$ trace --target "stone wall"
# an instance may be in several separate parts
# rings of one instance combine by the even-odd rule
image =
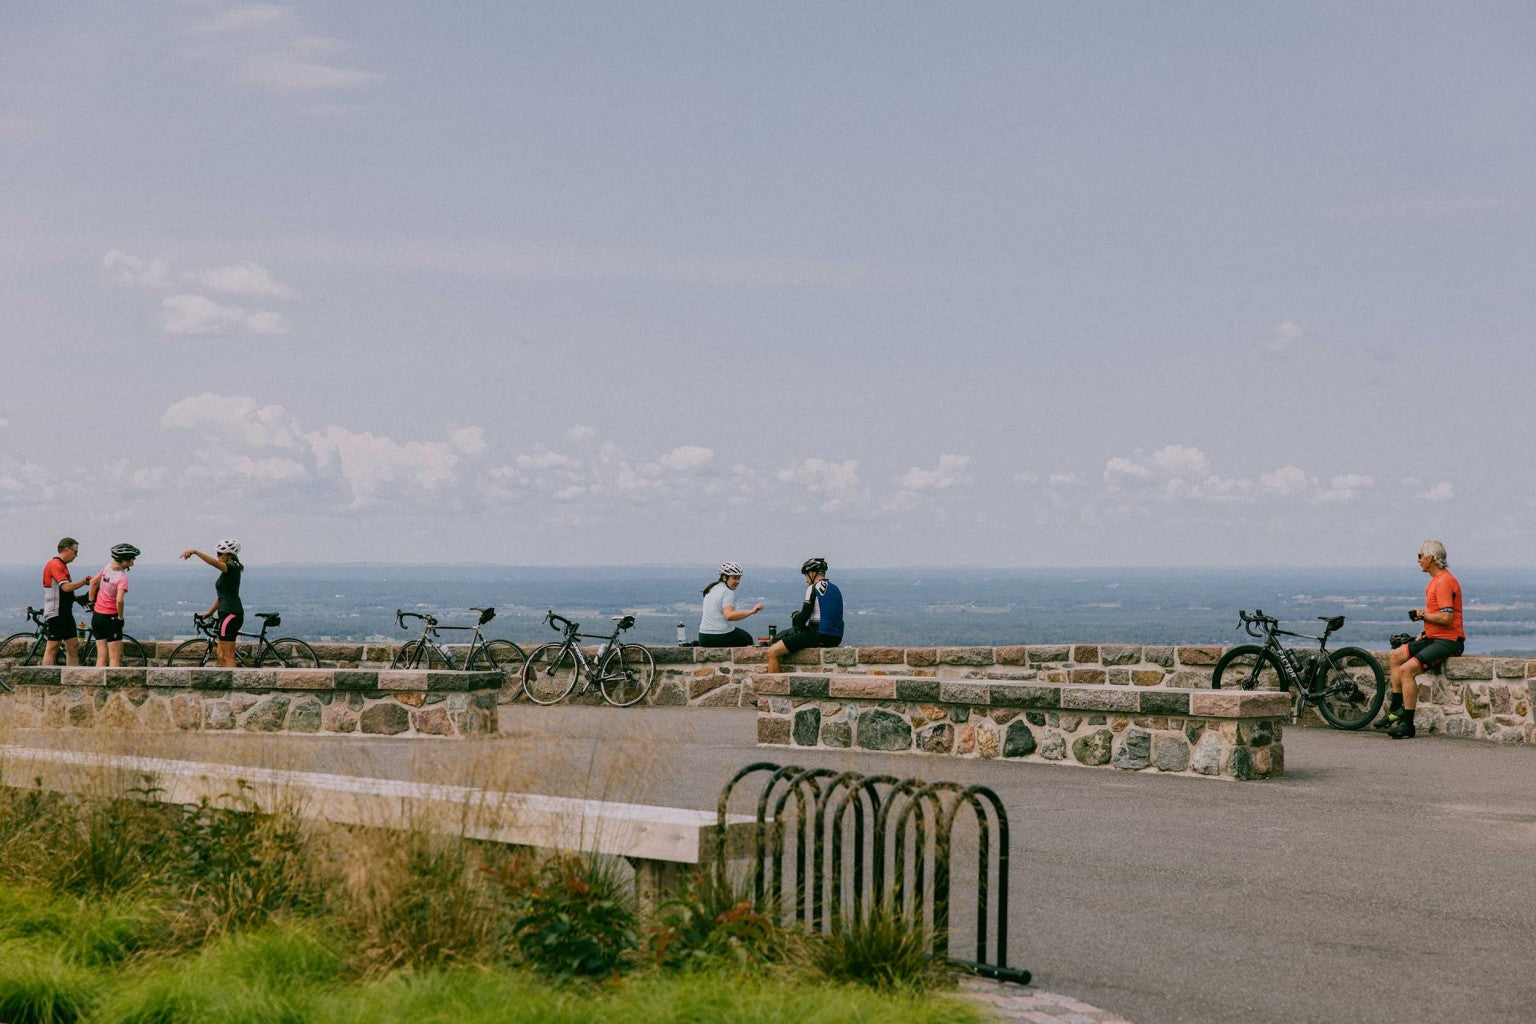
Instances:
[[[1274,777],[1283,773],[1282,719],[1289,717],[1291,702],[1286,694],[1004,681],[942,681],[936,678],[804,673],[756,676],[759,744],[878,751],[907,751],[974,758],[1033,761],[1149,772],[1223,777],[1238,780]]]
[[[493,735],[498,729],[497,696],[503,677],[495,672],[389,671],[358,669],[81,668],[9,667],[0,671],[15,693],[0,693],[0,715],[10,726],[22,728],[105,729],[152,732],[225,731],[433,736]]]

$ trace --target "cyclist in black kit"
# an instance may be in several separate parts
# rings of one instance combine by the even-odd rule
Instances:
[[[183,552],[181,558],[185,560],[195,555],[209,565],[219,570],[220,575],[216,583],[216,601],[204,616],[217,615],[217,654],[219,667],[236,667],[235,646],[244,616],[240,593],[240,582],[244,567],[239,558],[240,544],[231,538],[217,543],[214,557],[193,548]]]

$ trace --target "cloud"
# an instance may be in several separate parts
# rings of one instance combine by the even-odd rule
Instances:
[[[256,87],[274,94],[285,94],[362,88],[381,77],[375,73],[325,62],[305,53],[289,50],[251,55],[238,61],[232,71],[232,79],[237,83]]]
[[[278,313],[267,311],[253,311],[237,305],[222,305],[200,295],[180,294],[165,297],[162,301],[162,329],[166,334],[187,336],[220,335],[240,332],[265,335],[286,335],[291,328],[287,320]]]
[[[213,18],[193,25],[190,30],[197,40],[191,56],[221,71],[229,81],[280,97],[296,96],[311,97],[359,90],[381,80],[381,74],[348,64],[341,56],[350,48],[346,41],[311,32],[290,7],[271,4],[249,4],[230,8]],[[334,116],[345,109],[339,104],[322,100],[308,102],[300,108],[308,116]]]
[[[1375,483],[1373,477],[1363,474],[1335,474],[1325,486],[1301,468],[1291,464],[1259,474],[1256,478],[1222,476],[1214,472],[1209,459],[1201,449],[1182,445],[1168,445],[1145,457],[1139,450],[1130,457],[1118,456],[1106,461],[1103,477],[1108,492],[1128,496],[1151,495],[1168,502],[1249,502],[1261,500],[1297,500],[1315,504],[1351,502]]]
[[[1260,352],[1270,356],[1278,357],[1290,355],[1301,347],[1306,339],[1306,333],[1303,327],[1293,319],[1285,319],[1272,326],[1264,337],[1258,341],[1257,346]]]
[[[217,17],[195,26],[196,31],[216,33],[243,32],[286,27],[294,23],[293,9],[273,4],[249,4],[231,8],[220,13]]]
[[[1455,496],[1454,487],[1448,482],[1441,482],[1419,496],[1425,500],[1433,502],[1443,502],[1453,500]]]
[[[776,475],[780,483],[789,485],[822,501],[822,510],[833,510],[868,501],[870,493],[859,484],[857,461],[850,460],[839,463],[816,457],[810,457],[792,463],[779,470]]]
[[[227,396],[206,393],[178,400],[162,414],[161,425],[166,428],[196,431],[210,437],[225,439],[243,448],[270,449],[297,449],[307,445],[298,424],[283,406],[273,404],[261,405],[251,396]]]
[[[673,449],[661,457],[659,461],[664,468],[679,472],[693,472],[702,468],[713,460],[715,454],[712,449],[695,445],[685,445]]]
[[[129,255],[117,250],[108,250],[103,259],[103,269],[117,282],[129,286],[164,291],[173,287],[171,266],[163,259],[147,260]]]
[[[184,279],[198,284],[210,290],[227,294],[245,296],[264,296],[288,300],[295,295],[289,286],[273,278],[265,268],[251,262],[244,262],[185,274]]]
[[[914,467],[906,471],[900,479],[900,485],[903,489],[912,491],[929,490],[943,490],[969,482],[968,468],[972,457],[964,455],[945,454],[940,456],[937,466],[932,469]]]

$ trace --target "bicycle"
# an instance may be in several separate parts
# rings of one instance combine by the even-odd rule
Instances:
[[[1319,617],[1326,627],[1321,637],[1279,629],[1279,621],[1256,609],[1252,615],[1240,610],[1238,627],[1254,638],[1265,637],[1264,645],[1242,645],[1225,652],[1215,665],[1212,677],[1212,688],[1222,688],[1224,680],[1237,688],[1294,690],[1296,702],[1292,720],[1297,721],[1310,703],[1330,725],[1343,730],[1360,730],[1374,718],[1383,703],[1386,687],[1385,673],[1373,655],[1358,647],[1344,647],[1331,652],[1327,649],[1327,638],[1344,626],[1345,616]],[[1302,652],[1280,645],[1280,635],[1318,641],[1318,652]]]
[[[27,617],[36,625],[32,632],[18,632],[0,641],[0,661],[12,661],[19,666],[41,665],[47,641],[42,610],[28,606]],[[123,634],[122,667],[147,667],[148,659],[143,645],[129,635]],[[97,645],[91,628],[84,624],[77,624],[79,642],[78,656],[81,667],[94,665]],[[61,641],[53,664],[64,666],[65,651]]]
[[[267,638],[267,629],[281,625],[280,613],[257,613],[256,617],[263,621],[260,633],[240,631],[238,637],[255,641],[254,654],[251,645],[237,645],[235,651],[237,667],[319,668],[319,657],[307,642],[293,637]],[[166,663],[169,667],[199,667],[216,661],[217,625],[218,616],[193,613],[195,629],[200,635],[179,645],[173,650]]]
[[[523,670],[522,689],[530,701],[542,705],[552,705],[571,695],[579,678],[585,673],[585,683],[577,695],[585,694],[596,684],[604,700],[613,706],[630,706],[639,702],[649,693],[655,679],[655,661],[649,650],[642,645],[618,643],[619,634],[636,624],[633,615],[614,616],[615,628],[611,635],[580,634],[578,624],[551,611],[547,612],[546,619],[551,628],[564,631],[562,641],[543,644],[531,651]],[[577,641],[580,637],[602,641],[590,661]]]
[[[397,623],[401,629],[406,629],[405,618],[422,619],[422,632],[419,638],[405,642],[396,654],[391,664],[391,669],[438,668],[457,670],[460,666],[452,651],[438,641],[441,630],[468,631],[472,633],[463,666],[465,670],[497,670],[509,675],[515,672],[520,676],[526,659],[523,650],[512,642],[501,639],[486,640],[481,634],[482,628],[495,617],[495,608],[472,608],[481,615],[474,626],[443,626],[436,617],[428,614],[410,613],[397,609]],[[515,692],[501,702],[509,703],[515,696]]]

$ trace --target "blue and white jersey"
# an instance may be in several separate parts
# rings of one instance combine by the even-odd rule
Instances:
[[[823,578],[807,588],[805,602],[812,608],[807,625],[823,635],[840,637],[844,635],[843,604],[840,589],[829,580]]]

